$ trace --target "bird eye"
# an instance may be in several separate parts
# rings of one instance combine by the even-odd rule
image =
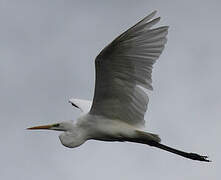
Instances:
[[[59,127],[61,125],[59,124],[54,124],[53,127]]]

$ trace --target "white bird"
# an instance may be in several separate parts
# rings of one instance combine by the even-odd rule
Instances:
[[[189,153],[169,147],[160,143],[161,140],[158,135],[143,131],[145,121],[144,117],[149,100],[145,89],[152,90],[152,82],[151,75],[153,65],[163,51],[166,40],[166,36],[168,33],[168,26],[164,26],[156,28],[151,27],[159,22],[160,17],[152,19],[156,13],[156,10],[139,22],[116,38],[110,44],[104,48],[96,58],[95,62],[96,72],[96,82],[93,102],[76,99],[70,99],[69,101],[74,106],[80,109],[84,113],[75,121],[66,121],[54,124],[48,125],[31,127],[30,130],[44,129],[60,131],[64,132],[58,136],[61,142],[64,146],[71,148],[78,147],[88,140],[132,142],[145,144],[165,150],[190,159],[209,162],[208,157],[199,155],[195,153]]]

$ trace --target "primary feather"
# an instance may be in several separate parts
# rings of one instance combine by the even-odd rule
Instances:
[[[166,36],[168,32],[168,28],[167,26],[151,29],[152,26],[159,22],[160,18],[152,19],[156,12],[155,11],[149,15],[132,27],[119,36],[99,53],[95,61],[96,73],[96,81],[94,97],[92,107],[89,114],[105,116],[110,119],[123,121],[131,125],[137,126],[144,125],[144,116],[147,109],[148,101],[148,97],[142,88],[152,90],[152,84],[151,74],[153,65],[163,51],[166,40]]]

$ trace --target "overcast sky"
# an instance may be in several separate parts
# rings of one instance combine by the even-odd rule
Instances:
[[[81,180],[91,179],[96,180],[145,180],[149,179],[166,180],[197,180],[220,179],[221,159],[221,145],[220,141],[221,133],[221,57],[220,53],[221,31],[221,2],[217,0],[204,1],[198,0],[174,1],[170,0],[108,1],[96,0],[92,1],[54,0],[40,0],[36,1],[26,0],[0,0],[0,120],[1,124],[0,135],[0,179],[5,180],[17,179],[26,180],[52,179]],[[24,129],[31,126],[51,123],[78,118],[80,112],[67,103],[69,98],[74,97],[85,99],[92,99],[94,87],[94,59],[101,49],[110,42],[118,35],[154,10],[158,10],[158,15],[162,17],[161,21],[158,25],[169,25],[168,43],[162,55],[154,67],[153,78],[154,90],[150,97],[149,109],[145,117],[147,126],[147,130],[159,134],[163,143],[187,151],[208,154],[213,161],[212,163],[205,163],[189,160],[148,146],[130,143],[113,143],[90,141],[75,149],[69,149],[61,145],[58,136],[59,132],[46,131],[30,132]]]

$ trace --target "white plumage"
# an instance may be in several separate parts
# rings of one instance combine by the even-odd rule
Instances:
[[[69,98],[69,103],[70,103],[75,107],[80,109],[83,114],[85,114],[89,112],[91,108],[92,104],[92,103],[91,101],[79,99],[71,98],[70,100]]]
[[[153,12],[141,21],[118,37],[110,44],[102,50],[95,60],[96,74],[96,84],[93,102],[90,114],[101,115],[113,119],[117,119],[132,125],[144,125],[144,115],[147,109],[148,101],[148,96],[139,86],[152,90],[151,81],[152,83],[151,74],[153,65],[163,51],[166,41],[166,37],[168,30],[167,26],[153,29],[149,29],[161,19],[157,18],[151,21],[148,21],[155,15],[156,11]]]
[[[74,106],[78,108],[82,111],[82,115],[75,121],[66,121],[50,125],[32,127],[27,129],[46,129],[64,131],[59,137],[63,145],[71,148],[79,146],[88,140],[117,141],[127,141],[145,144],[159,148],[179,155],[190,159],[208,162],[207,156],[203,156],[193,153],[189,153],[169,147],[160,143],[160,139],[158,135],[142,131],[140,127],[144,126],[144,117],[147,107],[149,99],[144,89],[152,90],[152,79],[151,77],[153,65],[159,57],[163,50],[166,42],[166,36],[168,32],[168,26],[164,26],[156,28],[152,28],[155,24],[159,22],[160,18],[152,19],[156,13],[156,10],[119,36],[103,49],[97,57],[95,61],[96,73],[96,81],[93,102],[77,99],[70,99],[69,102]]]

